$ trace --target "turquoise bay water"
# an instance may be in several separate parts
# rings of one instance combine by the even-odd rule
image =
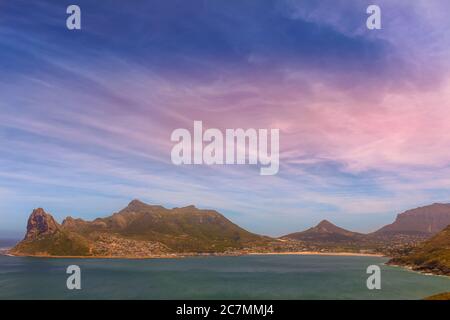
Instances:
[[[0,256],[0,299],[420,299],[426,296],[450,290],[450,278],[420,274],[396,267],[384,266],[385,258],[370,257],[317,256],[309,255],[268,255],[262,256],[218,257],[200,257],[177,259],[127,260],[103,259],[49,259]],[[74,264],[80,266],[82,273],[82,290],[75,291],[66,290],[66,267]],[[368,290],[366,286],[366,267],[373,264],[380,265],[382,272],[382,290]]]

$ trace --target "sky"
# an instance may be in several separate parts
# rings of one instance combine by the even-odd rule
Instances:
[[[42,207],[60,221],[67,216],[94,219],[120,210],[135,198],[170,208],[190,205],[217,210],[251,232],[277,236],[305,229],[324,219],[351,230],[369,232],[389,223],[402,211],[436,202],[450,203],[450,22],[448,15],[450,4],[447,0],[320,0],[239,0],[69,1],[0,1],[0,235],[24,233],[27,218],[33,208]],[[205,128],[278,128],[280,132],[280,170],[276,176],[261,176],[256,166],[174,166],[170,159],[172,131],[178,128],[192,128],[194,120],[201,120]],[[381,8],[382,30],[368,30],[366,8],[375,2]],[[71,3],[81,7],[81,30],[67,30],[66,9]]]

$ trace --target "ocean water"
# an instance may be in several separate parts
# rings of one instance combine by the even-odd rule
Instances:
[[[420,299],[430,295],[450,290],[450,278],[446,277],[425,275],[399,268],[384,265],[387,259],[375,257],[316,256],[312,255],[262,255],[256,256],[222,257],[199,257],[176,259],[124,260],[108,259],[54,259],[0,256],[0,299]],[[66,289],[66,268],[70,265],[78,265],[81,269],[82,290],[71,290]],[[373,264],[381,266],[381,290],[368,290],[366,286],[366,268]]]

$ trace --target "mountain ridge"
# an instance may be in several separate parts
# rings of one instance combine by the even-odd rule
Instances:
[[[377,236],[382,235],[408,234],[416,234],[420,235],[431,236],[441,231],[450,224],[450,204],[438,203],[432,203],[434,204],[419,207],[405,211],[397,215],[396,219],[393,223],[386,225],[372,233],[371,235]]]
[[[381,228],[375,232],[367,234],[355,232],[339,227],[327,220],[323,220],[313,227],[277,238],[273,238],[252,233],[240,227],[215,210],[199,209],[193,205],[169,209],[159,205],[148,204],[136,199],[122,209],[107,216],[94,219],[90,221],[68,216],[59,224],[52,215],[39,208],[33,210],[27,222],[27,234],[9,253],[17,255],[49,256],[118,257],[158,257],[188,254],[243,254],[248,253],[305,252],[347,252],[384,254],[391,256],[402,256],[418,244],[431,237],[433,232],[439,230],[446,221],[450,205],[438,204],[408,210],[398,215],[394,222]],[[417,219],[420,223],[411,223],[411,219]]]
[[[262,245],[268,242],[270,238],[251,233],[235,224],[216,211],[199,209],[194,206],[190,206],[179,208],[167,209],[161,206],[149,205],[137,200],[133,200],[123,209],[103,218],[97,218],[91,221],[69,217],[65,218],[61,224],[57,223],[51,214],[46,213],[42,208],[35,209],[30,216],[25,238],[10,251],[14,254],[73,256],[74,255],[87,256],[91,255],[100,256],[149,256],[185,252],[223,252],[229,250],[236,250],[255,245]],[[75,248],[76,254],[70,252]]]

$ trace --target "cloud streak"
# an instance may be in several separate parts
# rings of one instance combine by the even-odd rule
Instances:
[[[389,222],[397,212],[419,205],[448,200],[450,160],[450,105],[449,41],[444,32],[450,24],[443,14],[448,6],[447,1],[380,2],[383,12],[383,30],[375,33],[366,31],[364,2],[357,1],[276,1],[262,2],[246,1],[232,5],[226,1],[209,2],[193,1],[189,6],[178,4],[179,11],[161,3],[141,2],[144,9],[111,1],[97,6],[81,1],[80,6],[88,12],[85,31],[78,35],[67,33],[60,25],[60,6],[43,1],[26,8],[24,2],[4,3],[0,16],[9,23],[0,28],[0,73],[7,76],[0,79],[0,194],[5,202],[0,216],[12,228],[35,206],[50,207],[51,211],[91,218],[116,210],[134,197],[168,206],[196,205],[223,211],[235,221],[254,231],[274,235],[295,231],[325,218],[331,218],[347,227],[367,231]],[[194,120],[201,120],[206,128],[280,128],[280,174],[272,177],[260,177],[255,168],[236,166],[177,167],[170,163],[170,133],[177,128],[191,128]]]

